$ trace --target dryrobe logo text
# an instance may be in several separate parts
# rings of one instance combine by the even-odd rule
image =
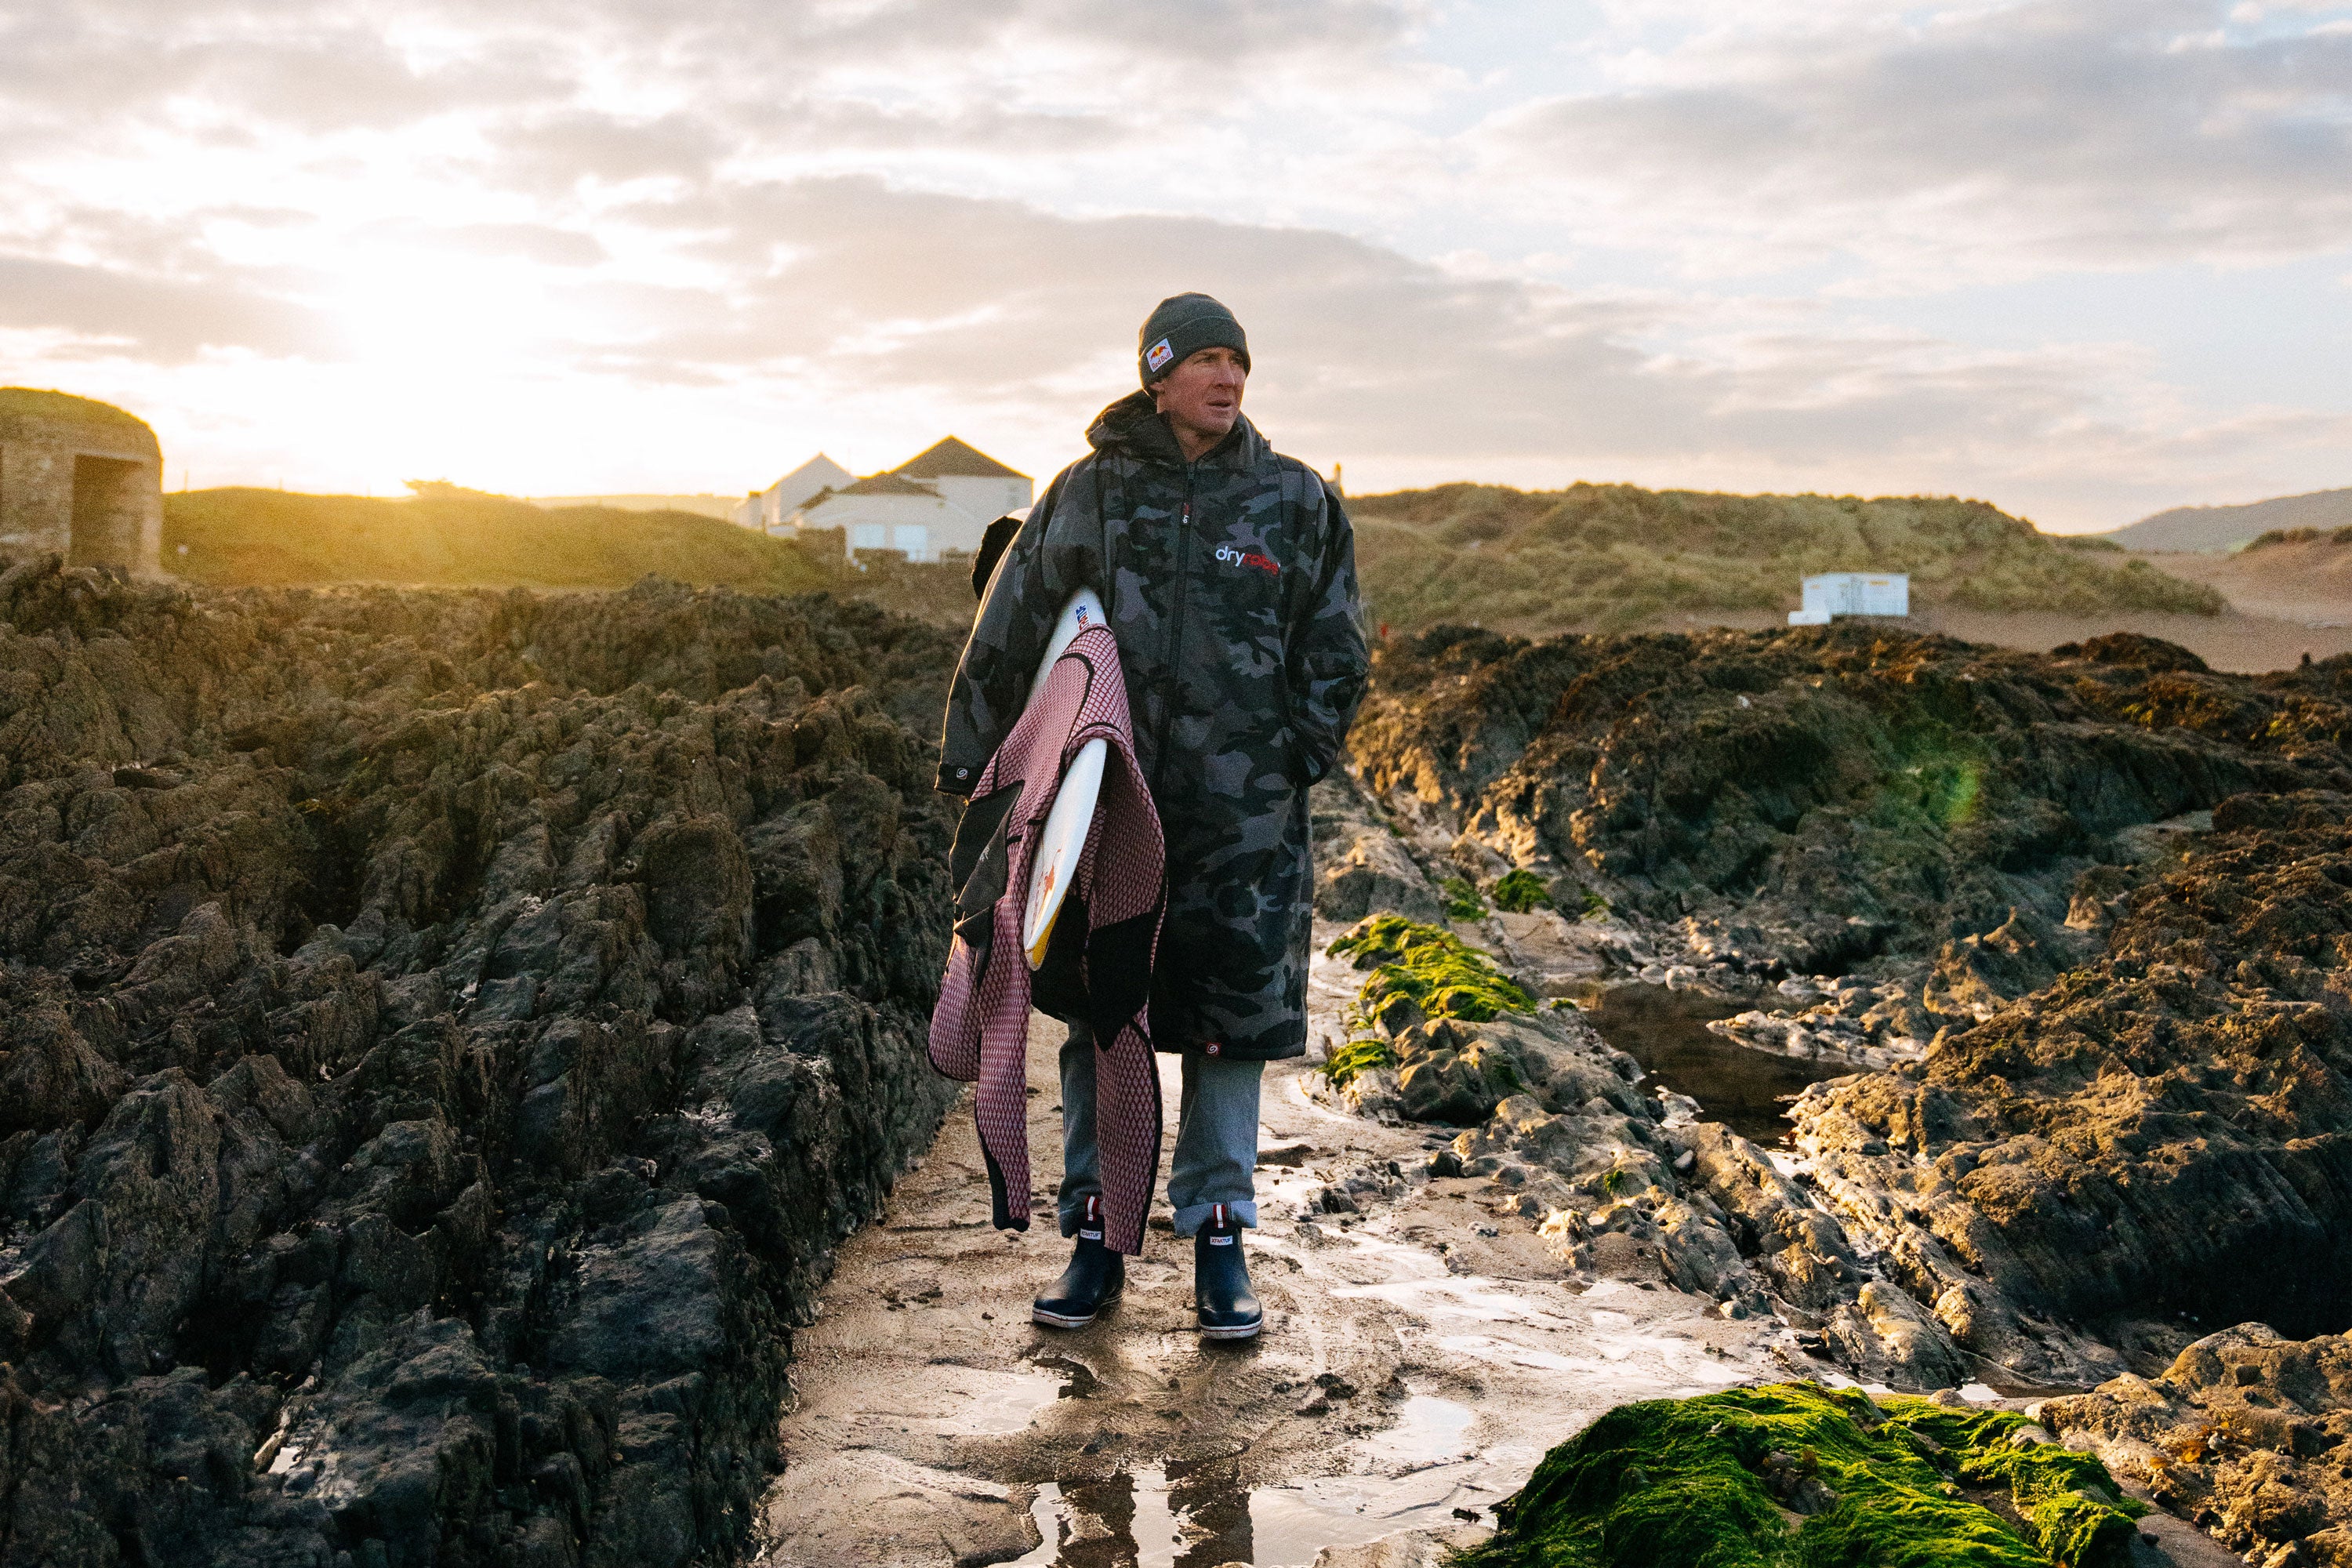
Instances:
[[[1146,363],[1149,369],[1155,372],[1165,366],[1174,357],[1170,340],[1163,338],[1150,347],[1146,353]]]
[[[1278,576],[1280,569],[1277,563],[1266,555],[1256,552],[1244,552],[1231,545],[1220,545],[1215,552],[1215,558],[1223,563],[1253,567]]]

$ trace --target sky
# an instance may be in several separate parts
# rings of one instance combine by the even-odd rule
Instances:
[[[1546,489],[1582,479],[1697,489],[1979,496],[2056,531],[2115,528],[2155,510],[2352,485],[2352,5],[2325,0],[2088,0],[1912,6],[1855,0],[726,0],[404,1],[0,0],[0,383],[57,387],[129,406],[158,429],[173,488],[244,483],[387,494],[417,477],[515,493],[744,492],[823,451],[861,474],[893,466],[950,431],[1042,479],[1080,454],[1090,415],[1135,384],[1136,329],[1162,295],[1202,289],[1235,310],[1254,351],[1246,408],[1276,444],[1364,491],[1466,479]]]

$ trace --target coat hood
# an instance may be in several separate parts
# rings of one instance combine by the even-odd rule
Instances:
[[[1172,429],[1157,411],[1155,399],[1147,392],[1139,390],[1121,397],[1101,410],[1087,428],[1085,438],[1096,451],[1118,453],[1135,459],[1182,467],[1186,462]],[[1237,469],[1248,468],[1272,453],[1245,414],[1237,414],[1234,429],[1199,460]]]

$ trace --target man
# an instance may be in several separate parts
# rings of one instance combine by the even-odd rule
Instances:
[[[1168,1191],[1177,1236],[1194,1237],[1198,1325],[1209,1338],[1251,1338],[1262,1326],[1240,1239],[1256,1220],[1254,1194],[1260,1081],[1265,1061],[1303,1054],[1312,882],[1307,789],[1334,764],[1368,670],[1348,519],[1313,468],[1274,452],[1240,409],[1252,360],[1235,317],[1208,295],[1181,294],[1162,301],[1142,326],[1138,349],[1141,389],[1106,407],[1087,432],[1092,453],[1056,476],[998,563],[949,696],[939,787],[966,795],[1019,714],[1055,617],[1076,588],[1096,588],[1118,644],[1139,762],[1165,831],[1168,888],[1149,1009],[1154,1046],[1182,1056],[1179,1131]],[[1123,1288],[1123,1258],[1100,1239],[1092,1035],[1078,1024],[1060,1053],[1066,1143],[1059,1223],[1075,1243],[1070,1267],[1034,1304],[1033,1317],[1050,1327],[1082,1327]]]

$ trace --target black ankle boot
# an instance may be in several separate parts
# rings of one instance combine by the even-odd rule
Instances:
[[[1195,1236],[1195,1286],[1197,1322],[1204,1339],[1238,1340],[1257,1336],[1263,1326],[1263,1310],[1252,1292],[1242,1243],[1243,1226],[1233,1219],[1224,1205],[1215,1205],[1209,1222]]]
[[[1123,1257],[1104,1244],[1099,1196],[1089,1195],[1082,1216],[1071,1260],[1056,1282],[1033,1301],[1033,1321],[1042,1325],[1066,1329],[1082,1328],[1091,1323],[1101,1308],[1119,1297],[1124,1284]]]

